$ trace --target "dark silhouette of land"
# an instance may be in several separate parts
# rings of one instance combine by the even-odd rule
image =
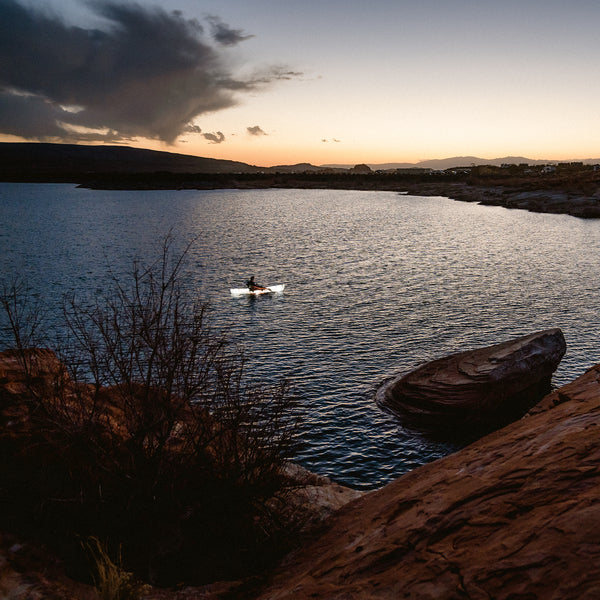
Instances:
[[[435,168],[419,166],[375,170],[364,164],[351,167],[320,167],[305,163],[272,167],[262,167],[239,162],[116,146],[89,146],[33,143],[0,143],[0,181],[27,182],[67,182],[94,189],[146,190],[151,189],[245,189],[268,188],[384,190],[423,196],[440,195],[454,199],[540,212],[567,214],[584,218],[600,218],[600,165],[588,164],[593,161],[546,164],[539,161],[495,164],[488,160],[476,165],[477,157],[456,157],[457,165],[453,167]],[[447,159],[434,164],[447,166],[454,159]],[[463,166],[467,159],[473,162],[468,166]]]
[[[262,169],[244,163],[121,146],[92,146],[68,144],[28,143],[0,143],[0,178],[5,181],[16,178],[24,180],[54,180],[84,177],[94,173],[98,174],[149,173],[160,171],[175,173],[196,172],[216,173],[241,171],[248,172],[256,172]]]

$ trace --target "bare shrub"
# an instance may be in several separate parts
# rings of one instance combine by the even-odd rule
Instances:
[[[0,313],[3,317],[0,321],[0,341],[6,346],[10,347],[17,352],[24,373],[30,374],[32,369],[29,356],[25,351],[29,348],[40,345],[43,341],[44,312],[39,298],[35,297],[24,281],[18,277],[14,277],[9,281],[4,282],[0,289]]]
[[[87,304],[70,297],[64,308],[67,336],[60,343],[59,355],[70,374],[42,393],[31,393],[35,401],[30,417],[35,429],[19,459],[20,473],[11,472],[12,479],[28,478],[31,491],[22,508],[36,515],[35,526],[68,545],[78,536],[97,536],[122,543],[124,564],[149,580],[161,583],[188,581],[200,582],[242,576],[267,566],[290,544],[290,520],[280,508],[291,485],[285,474],[285,464],[294,451],[294,435],[298,425],[288,384],[284,382],[274,386],[248,387],[244,385],[244,353],[229,344],[227,337],[208,326],[208,304],[189,300],[182,292],[181,280],[185,254],[173,255],[170,238],[165,239],[160,258],[150,266],[135,263],[129,286],[116,278],[107,294]],[[13,323],[16,287],[2,298],[2,305]],[[4,495],[12,493],[9,485],[0,489]],[[11,489],[24,489],[23,481]]]

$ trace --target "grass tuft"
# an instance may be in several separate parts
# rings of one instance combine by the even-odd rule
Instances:
[[[136,580],[132,573],[125,571],[122,567],[121,551],[120,547],[116,564],[110,557],[105,545],[96,537],[91,536],[81,543],[91,565],[94,584],[98,591],[100,600],[140,600],[147,586]]]

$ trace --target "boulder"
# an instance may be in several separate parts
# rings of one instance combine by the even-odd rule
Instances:
[[[562,330],[555,328],[535,333],[488,347],[458,353],[424,364],[385,383],[377,392],[377,401],[380,406],[396,415],[404,425],[426,432],[433,436],[447,439],[466,440],[474,439],[521,417],[550,390],[551,378],[566,350],[566,345]]]
[[[264,600],[350,599],[361,600],[463,598],[592,600],[600,596],[600,364],[573,382],[552,393],[523,418],[453,454],[412,471],[393,482],[346,505],[331,518],[325,531],[282,565],[260,597]]]

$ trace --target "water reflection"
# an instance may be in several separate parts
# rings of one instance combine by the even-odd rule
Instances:
[[[456,202],[441,198],[419,198],[387,192],[295,190],[140,192],[89,191],[63,185],[1,184],[0,189],[0,270],[26,274],[31,285],[58,310],[63,292],[103,289],[109,278],[107,264],[118,275],[129,272],[134,257],[154,258],[167,231],[172,230],[177,250],[194,238],[185,280],[191,295],[209,299],[215,324],[229,329],[231,336],[246,347],[250,380],[271,382],[283,376],[291,379],[299,396],[305,421],[304,447],[298,458],[305,466],[347,484],[365,488],[376,487],[418,465],[446,454],[450,448],[403,430],[394,419],[374,405],[373,390],[384,378],[422,362],[462,350],[488,345],[550,327],[562,328],[569,348],[555,376],[555,383],[567,383],[600,358],[600,296],[596,292],[600,243],[600,223],[556,215],[543,215]],[[247,280],[247,273],[257,273],[261,281],[286,283],[285,293],[232,299],[229,290]]]

